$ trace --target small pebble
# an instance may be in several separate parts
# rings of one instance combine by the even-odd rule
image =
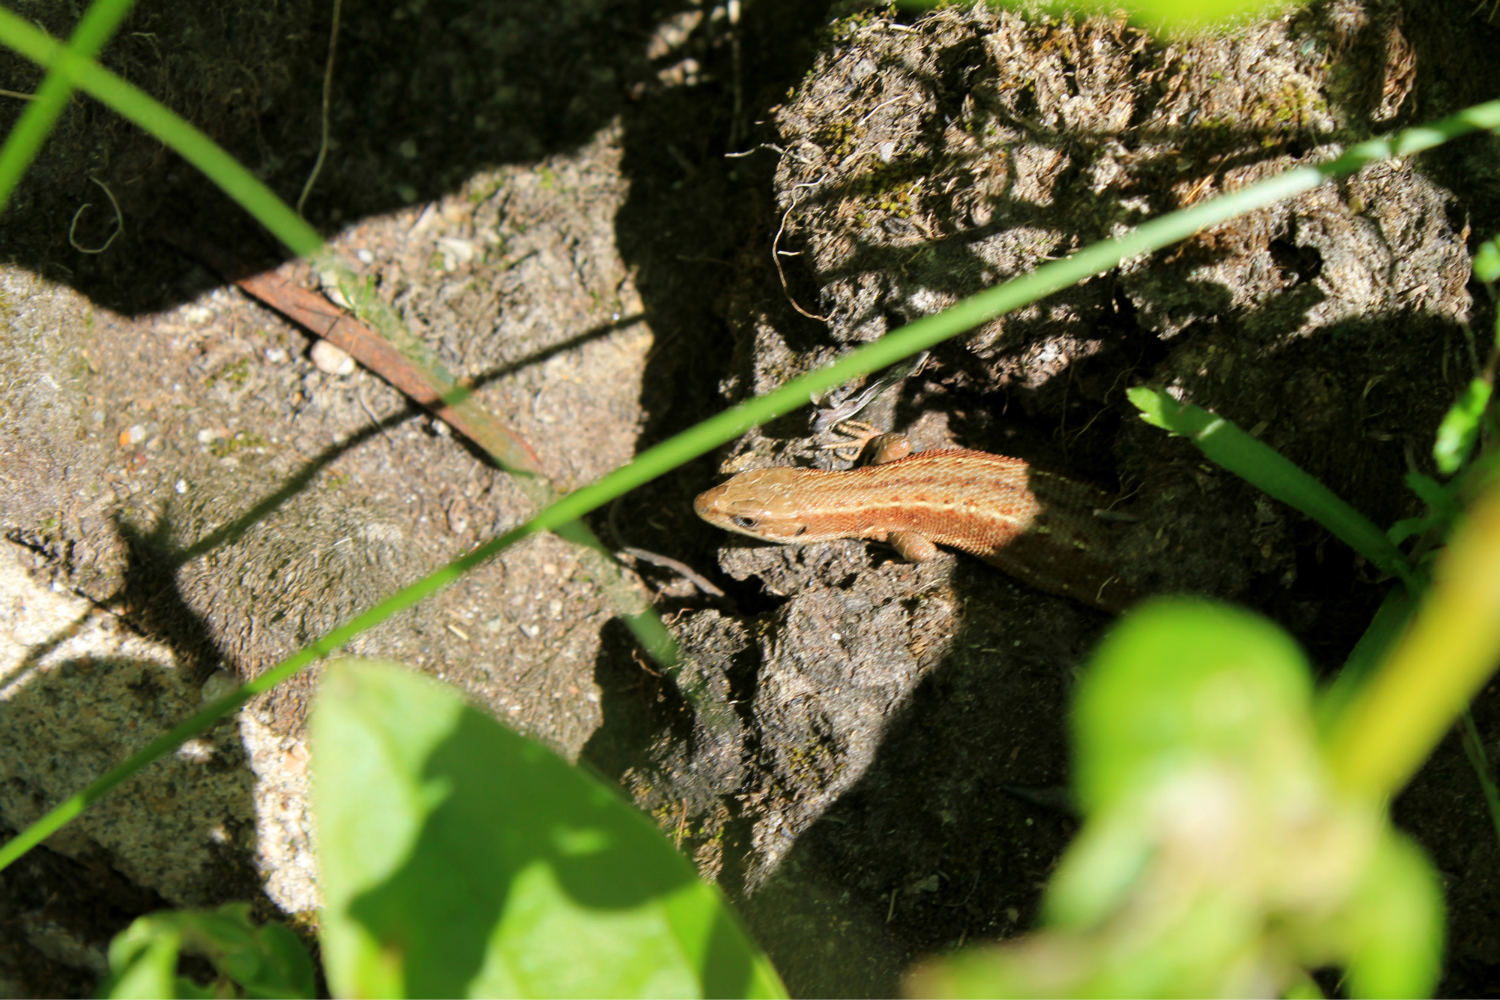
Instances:
[[[144,426],[140,424],[136,424],[122,431],[119,437],[119,443],[121,447],[130,447],[139,443],[146,437],[146,430]]]
[[[352,374],[356,366],[352,356],[326,340],[317,340],[310,349],[310,357],[315,366],[324,373],[340,376]]]
[[[339,284],[339,273],[335,270],[331,269],[319,273],[321,289],[326,297],[341,308],[352,311],[352,306],[344,295]]]
[[[200,696],[202,704],[207,704],[220,698],[239,686],[237,681],[228,672],[221,670],[217,670],[205,680],[200,690]]]
[[[195,738],[185,742],[177,749],[176,754],[179,758],[196,763],[205,763],[213,757],[215,747],[211,741],[199,738]]]

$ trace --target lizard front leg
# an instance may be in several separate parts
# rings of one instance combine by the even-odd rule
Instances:
[[[886,542],[901,556],[909,562],[923,562],[934,558],[938,552],[937,546],[929,539],[918,533],[905,530],[894,530],[887,533]]]

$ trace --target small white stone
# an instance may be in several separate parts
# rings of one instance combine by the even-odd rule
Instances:
[[[469,264],[475,257],[476,251],[472,240],[450,237],[439,237],[436,241],[438,251],[443,258],[443,265],[445,270],[451,272],[455,270],[460,266]]]
[[[222,670],[217,670],[206,679],[201,688],[200,693],[202,703],[207,704],[217,700],[239,686],[237,681],[228,673]]]
[[[214,751],[214,745],[210,741],[200,738],[195,738],[187,741],[177,749],[176,754],[179,758],[197,763],[205,763],[213,757]]]
[[[374,263],[374,255],[367,249],[361,248],[355,251],[355,255],[360,262],[366,265]]]
[[[184,494],[187,492],[188,486],[185,480],[179,479],[174,485],[175,492],[179,494]]]
[[[286,362],[289,356],[286,349],[279,347],[272,347],[265,350],[265,356],[268,362],[275,364],[281,364]]]
[[[339,274],[337,270],[330,269],[319,273],[320,285],[325,296],[333,303],[341,308],[352,311],[352,306],[344,295],[339,283]]]
[[[315,366],[324,373],[340,376],[352,374],[356,366],[352,356],[327,340],[319,340],[311,347],[310,356]]]

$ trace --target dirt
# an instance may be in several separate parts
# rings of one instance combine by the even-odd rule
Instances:
[[[1327,155],[1337,146],[1495,96],[1485,69],[1498,30],[1456,0],[1442,9],[1340,0],[1223,37],[1159,42],[1121,23],[948,9],[918,18],[863,5],[745,4],[738,69],[725,8],[682,4],[410,2],[344,14],[330,115],[333,145],[307,214],[484,403],[532,444],[561,489],[588,482],[677,430],[916,317],[1145,218]],[[1076,822],[1046,796],[1067,780],[1066,707],[1074,673],[1112,617],[952,554],[917,566],[863,543],[782,549],[726,538],[693,517],[690,500],[722,470],[774,463],[840,465],[802,410],[630,494],[592,520],[606,544],[664,554],[712,577],[727,593],[714,599],[673,570],[626,557],[681,639],[695,710],[649,666],[563,542],[537,538],[350,645],[455,682],[500,719],[618,780],[740,908],[796,995],[890,995],[915,959],[962,943],[1023,932]],[[26,745],[5,768],[0,824],[12,832],[189,707],[524,517],[530,508],[504,475],[366,371],[330,375],[309,359],[310,338],[160,238],[177,229],[266,267],[284,260],[239,210],[154,142],[83,98],[73,102],[4,218],[0,513],[9,552],[14,649],[0,725]],[[1497,140],[1475,137],[1216,228],[950,342],[864,417],[909,431],[922,447],[975,446],[1065,470],[1130,498],[1117,545],[1139,590],[1205,593],[1254,606],[1295,633],[1322,671],[1336,669],[1380,600],[1383,583],[1327,533],[1133,418],[1123,390],[1147,382],[1220,412],[1293,458],[1382,525],[1419,511],[1401,480],[1472,368],[1461,322],[1487,329],[1493,309],[1466,281],[1472,247],[1500,228]],[[4,875],[0,993],[71,996],[91,987],[109,937],[149,908],[257,897],[260,915],[307,913],[319,899],[306,827],[303,723],[314,672],[261,700],[186,757],[115,794],[175,811],[169,830],[146,808],[83,822]],[[293,203],[316,156],[330,7],[263,3],[137,8],[102,61],[195,121]],[[1443,994],[1484,995],[1496,988],[1498,847],[1473,774],[1451,737],[1396,804],[1396,819],[1427,847],[1447,881],[1452,933]],[[110,185],[126,228],[102,255],[69,247],[70,220],[83,247],[109,236],[108,211],[91,177]],[[89,705],[131,721],[103,736],[56,714],[57,704]],[[1500,749],[1500,702],[1491,687],[1473,705],[1490,756]],[[162,836],[183,845],[176,868],[148,861]],[[9,88],[34,88],[40,73],[12,61]],[[89,739],[91,751],[70,768],[44,767]],[[66,12],[48,7],[40,23],[65,34]]]

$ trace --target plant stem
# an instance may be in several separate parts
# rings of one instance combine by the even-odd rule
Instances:
[[[1382,799],[1396,793],[1409,779],[1500,662],[1500,490],[1500,486],[1491,486],[1474,504],[1435,567],[1434,578],[1411,625],[1377,674],[1359,693],[1338,722],[1329,745],[1329,763],[1336,780],[1354,793]]]

